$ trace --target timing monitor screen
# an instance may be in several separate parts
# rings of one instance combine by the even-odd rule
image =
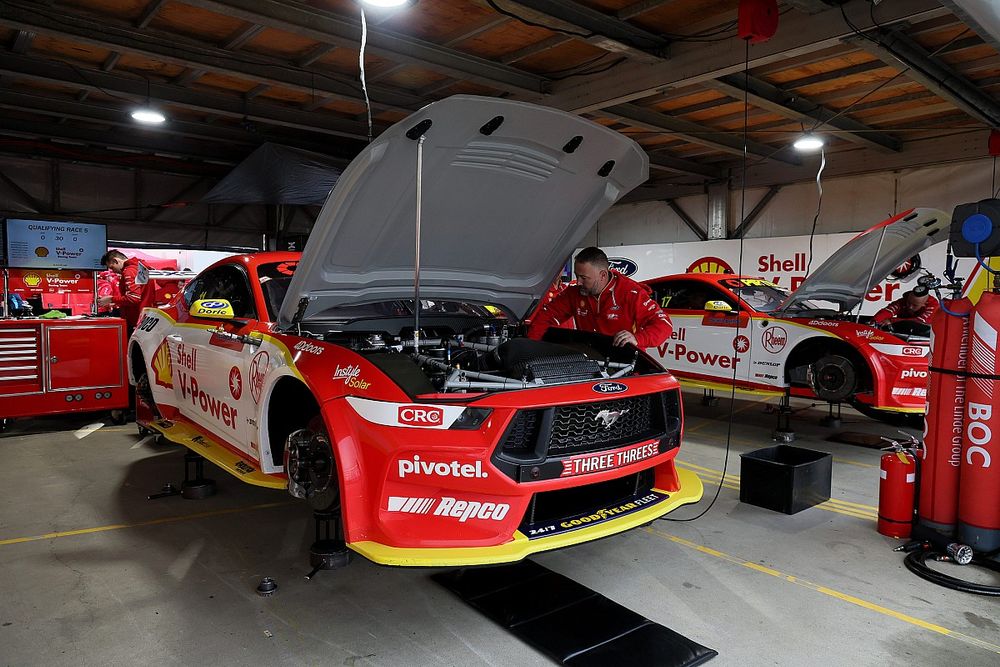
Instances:
[[[4,259],[7,267],[15,268],[98,270],[103,269],[100,260],[107,251],[107,234],[105,224],[16,219],[7,219],[4,226]]]

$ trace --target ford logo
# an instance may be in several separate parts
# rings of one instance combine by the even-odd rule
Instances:
[[[624,392],[628,390],[628,386],[622,383],[614,382],[600,382],[592,386],[592,389],[596,392],[604,394],[619,393]]]
[[[630,276],[636,273],[638,269],[638,266],[636,262],[627,258],[615,257],[608,259],[610,268],[626,276]]]

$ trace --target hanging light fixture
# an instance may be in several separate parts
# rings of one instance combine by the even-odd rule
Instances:
[[[362,4],[380,8],[390,8],[397,7],[408,4],[412,4],[413,0],[360,0]]]
[[[146,124],[160,124],[166,121],[165,115],[150,104],[150,83],[148,78],[146,78],[147,90],[147,96],[146,103],[142,106],[132,110],[130,115],[135,121]]]
[[[802,151],[808,151],[820,149],[824,146],[825,142],[821,137],[807,132],[801,136],[793,143],[793,147],[797,150]]]

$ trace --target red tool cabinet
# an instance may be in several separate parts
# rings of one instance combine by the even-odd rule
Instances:
[[[36,319],[0,320],[0,419],[68,413],[128,408],[128,384],[124,353],[127,342],[125,321],[116,317],[74,320],[42,320]]]

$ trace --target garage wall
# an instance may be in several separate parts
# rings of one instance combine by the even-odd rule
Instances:
[[[8,157],[0,157],[0,169],[12,183],[0,179],[0,217],[17,217],[67,219],[108,224],[109,239],[192,245],[259,247],[267,223],[265,206],[209,205],[192,204],[177,208],[161,209],[150,206],[175,201],[195,202],[215,184],[216,178],[183,175],[61,161]]]
[[[989,198],[993,173],[993,159],[985,159],[940,166],[823,180],[823,201],[816,232],[823,234],[863,230],[901,210],[914,207],[932,207],[951,212],[956,204]],[[644,202],[613,207],[588,234],[581,245],[609,246],[690,241],[697,238],[664,202]],[[815,181],[784,186],[763,212],[747,234],[747,239],[809,234],[819,197]],[[708,197],[701,195],[676,200],[700,227],[705,228],[708,212]],[[730,229],[735,228],[739,221],[741,191],[730,191]],[[747,190],[745,211],[749,212],[767,190],[756,188]]]

